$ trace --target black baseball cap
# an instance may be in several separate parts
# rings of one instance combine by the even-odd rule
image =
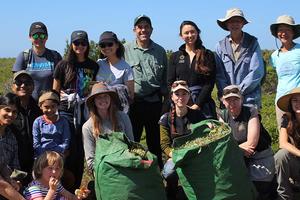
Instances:
[[[148,24],[152,27],[151,19],[147,16],[143,14],[142,14],[138,16],[137,16],[134,21],[134,26],[137,26],[135,25],[141,21],[147,21],[145,22],[150,23]]]
[[[31,36],[36,33],[43,33],[47,35],[48,35],[47,28],[44,23],[40,22],[35,22],[31,24],[29,32],[29,36]]]
[[[85,41],[88,42],[89,42],[88,37],[88,36],[87,32],[86,32],[82,30],[76,30],[78,31],[73,31],[71,35],[71,43],[73,43],[75,41],[80,39]]]
[[[104,42],[117,42],[118,40],[117,35],[111,31],[107,31],[103,32],[100,36],[99,40],[99,44],[103,43]]]

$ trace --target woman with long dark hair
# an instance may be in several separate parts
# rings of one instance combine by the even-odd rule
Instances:
[[[71,186],[71,188],[64,186],[71,191],[79,187],[83,170],[83,152],[81,128],[82,124],[85,122],[84,107],[84,102],[89,93],[89,89],[91,81],[94,81],[98,70],[98,66],[96,62],[92,60],[88,56],[90,47],[87,32],[80,30],[78,31],[74,31],[71,36],[71,41],[66,58],[60,62],[58,64],[54,72],[54,76],[53,89],[60,93],[60,107],[59,109],[60,115],[67,118],[71,126],[71,133],[70,154],[67,158],[65,167],[71,171],[72,171],[75,179],[75,185]]]
[[[215,103],[211,97],[211,93],[213,89],[215,82],[215,61],[214,54],[209,50],[205,48],[199,34],[201,31],[195,23],[191,21],[183,21],[180,26],[180,37],[184,40],[184,44],[180,46],[179,50],[171,55],[168,68],[168,75],[167,79],[169,88],[175,80],[182,80],[186,81],[188,85],[191,92],[192,101],[190,105],[192,109],[199,109],[203,112],[206,117],[216,119]]]
[[[283,96],[278,99],[277,104],[278,108],[287,113],[282,116],[279,138],[279,146],[280,150],[275,154],[275,165],[278,185],[277,190],[280,199],[294,199],[293,183],[299,182],[300,178],[300,170],[299,172],[300,164],[300,101],[300,87],[298,87],[293,89],[287,94]]]

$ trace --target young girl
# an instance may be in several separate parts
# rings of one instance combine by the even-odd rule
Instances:
[[[123,131],[127,136],[131,140],[133,140],[133,136],[131,123],[128,115],[123,112],[119,111],[117,106],[119,102],[118,96],[116,92],[108,87],[106,83],[97,83],[92,87],[91,95],[87,98],[86,103],[90,113],[90,117],[86,123],[84,124],[82,129],[83,135],[83,142],[84,150],[88,168],[92,172],[93,172],[95,153],[96,145],[96,141],[101,134],[114,132],[117,131]]]
[[[82,196],[76,196],[72,194],[65,189],[63,187],[60,182],[60,179],[63,173],[63,158],[57,152],[51,151],[46,151],[39,157],[35,161],[33,169],[33,175],[34,179],[25,190],[24,193],[26,200],[54,200],[52,199],[59,200],[63,200],[68,199],[75,200],[85,198],[88,192],[86,189],[82,194]]]
[[[58,152],[62,155],[65,154],[69,147],[70,135],[70,131],[69,124],[66,118],[58,115],[59,96],[56,91],[47,91],[40,96],[39,101],[39,105],[43,113],[43,115],[34,120],[33,127],[33,145],[36,157],[40,155],[44,152],[49,150]]]
[[[123,111],[127,112],[129,108],[129,102],[133,101],[134,93],[134,88],[133,71],[127,62],[123,59],[124,55],[124,47],[122,43],[118,39],[116,34],[110,31],[106,31],[101,34],[99,42],[100,52],[100,58],[97,62],[99,66],[99,70],[96,79],[98,81],[103,81],[117,89],[122,105]]]

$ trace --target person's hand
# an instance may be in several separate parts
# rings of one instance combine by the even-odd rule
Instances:
[[[20,181],[11,180],[10,182],[13,188],[17,191],[19,191],[21,187],[21,185]]]
[[[193,104],[193,105],[189,107],[194,110],[199,110],[200,108],[197,104]]]
[[[254,148],[250,146],[243,144],[239,145],[239,146],[243,151],[245,156],[248,157],[252,156],[255,152]]]
[[[80,188],[82,189],[77,189],[75,190],[75,194],[78,200],[79,199],[83,199],[87,198],[88,194],[89,195],[90,192],[91,191],[86,188]]]
[[[56,190],[58,186],[59,180],[53,177],[51,177],[49,181],[49,188],[55,191],[56,191]]]

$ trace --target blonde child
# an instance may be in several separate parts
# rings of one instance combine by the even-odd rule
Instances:
[[[59,94],[55,91],[45,91],[39,98],[39,106],[43,113],[43,115],[34,120],[33,127],[33,142],[34,152],[36,157],[40,155],[46,151],[54,151],[59,153],[62,155],[66,154],[67,149],[68,151],[70,140],[70,127],[68,122],[66,118],[59,116],[58,112],[59,100],[60,102]]]
[[[46,151],[39,157],[35,161],[33,169],[33,177],[34,179],[25,190],[24,193],[26,200],[46,200],[50,199],[61,200],[69,199],[74,200],[86,198],[89,191],[87,190],[83,191],[80,195],[76,196],[68,191],[61,185],[60,180],[63,173],[63,158],[57,152],[53,151]]]

